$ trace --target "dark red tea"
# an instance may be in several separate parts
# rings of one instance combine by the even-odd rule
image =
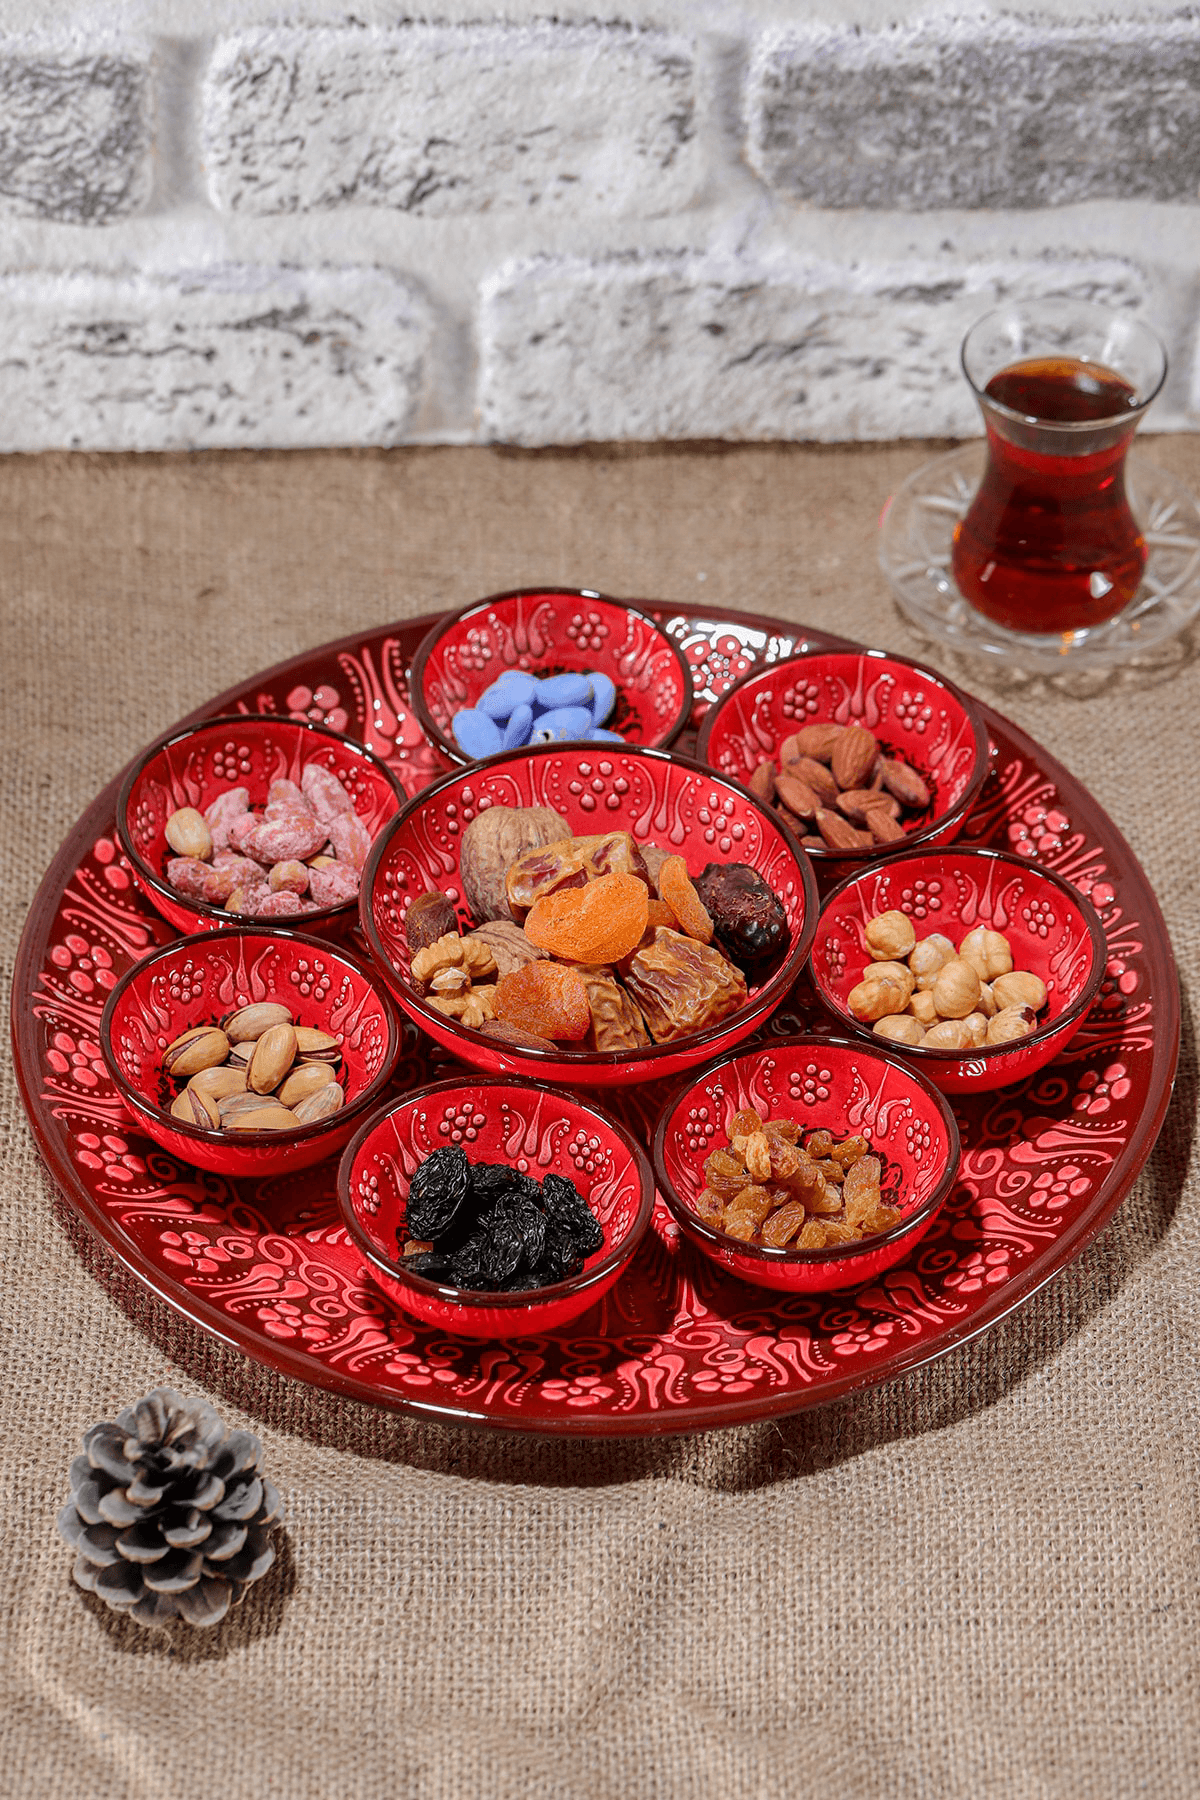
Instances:
[[[1072,358],[1043,357],[1018,362],[994,374],[983,391],[989,458],[980,489],[955,533],[951,565],[960,592],[982,613],[1010,629],[1059,633],[1099,624],[1117,614],[1139,589],[1146,557],[1145,544],[1125,496],[1124,461],[1136,423],[1137,394],[1131,385],[1111,369]],[[1094,431],[1054,430],[1055,426],[1090,424]],[[989,400],[1009,410],[1002,414]]]

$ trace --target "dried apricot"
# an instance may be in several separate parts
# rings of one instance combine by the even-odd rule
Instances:
[[[589,965],[614,963],[630,954],[638,945],[647,927],[648,893],[644,883],[631,874],[615,873],[602,876],[582,887],[563,887],[535,901],[523,924],[529,942],[567,961]]]
[[[701,900],[689,876],[686,864],[681,856],[673,855],[667,857],[661,866],[658,876],[659,895],[672,910],[682,933],[706,945],[711,944],[713,936],[713,921]]]
[[[524,1030],[552,1040],[578,1041],[585,1036],[591,1026],[591,1013],[586,986],[576,970],[545,959],[529,963],[505,976],[496,984],[493,1005],[495,1018]]]
[[[677,928],[678,922],[672,910],[666,902],[660,899],[651,897],[648,902],[648,930],[661,925],[673,929]]]

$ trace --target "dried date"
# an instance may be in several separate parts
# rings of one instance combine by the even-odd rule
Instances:
[[[693,884],[712,920],[717,938],[733,959],[742,964],[755,965],[777,955],[788,945],[790,938],[787,919],[779,899],[752,867],[738,863],[727,864],[709,863]]]

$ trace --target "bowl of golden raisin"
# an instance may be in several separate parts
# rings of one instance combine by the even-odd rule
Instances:
[[[790,1292],[822,1291],[866,1282],[909,1254],[934,1222],[953,1186],[959,1164],[959,1135],[951,1108],[930,1080],[906,1066],[887,1046],[869,1047],[848,1040],[798,1036],[771,1041],[718,1061],[679,1086],[663,1108],[654,1137],[653,1154],[658,1188],[686,1240],[721,1268],[758,1285]]]

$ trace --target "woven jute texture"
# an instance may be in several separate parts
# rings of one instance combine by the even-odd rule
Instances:
[[[1196,1051],[1187,999],[1200,974],[1199,639],[1182,642],[1153,674],[1114,673],[1083,696],[1051,683],[1006,683],[927,652],[893,608],[874,561],[880,504],[931,446],[868,449],[703,448],[522,455],[476,449],[182,458],[49,458],[0,461],[2,935],[6,994],[19,930],[52,853],[81,809],[145,741],[235,680],[331,637],[536,580],[773,613],[938,661],[1050,747],[1113,815],[1160,896],[1185,984],[1185,1029],[1175,1101],[1145,1172],[1099,1241],[1005,1324],[910,1378],[776,1424],[649,1442],[577,1443],[440,1427],[345,1402],[273,1375],[179,1319],[92,1243],[43,1175],[10,1074],[0,1088],[3,1521],[0,1789],[13,1796],[281,1796],[288,1800],[708,1800],[1173,1796],[1200,1793],[1197,1690],[1197,1296]],[[54,1521],[83,1429],[163,1381],[200,1394],[261,1436],[290,1521],[280,1565],[217,1631],[163,1644],[75,1591]],[[1158,440],[1142,450],[1200,485],[1200,440]]]

